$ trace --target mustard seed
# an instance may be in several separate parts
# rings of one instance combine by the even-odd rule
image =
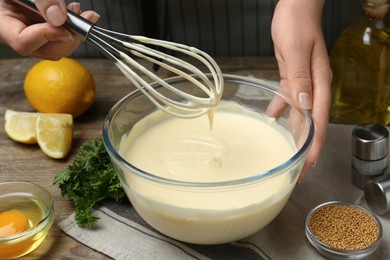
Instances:
[[[331,247],[346,250],[355,250],[364,248],[369,246],[377,240],[380,233],[378,225],[372,217],[368,213],[361,209],[348,205],[339,204],[337,205],[326,205],[318,209],[313,212],[309,222],[309,227],[312,234],[321,242]]]

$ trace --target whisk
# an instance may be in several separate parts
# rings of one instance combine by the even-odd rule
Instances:
[[[67,22],[63,25],[83,40],[90,42],[102,52],[107,57],[113,61],[116,65],[137,88],[152,101],[156,107],[176,117],[189,118],[197,117],[215,109],[219,102],[223,91],[223,75],[217,63],[206,53],[196,48],[177,43],[149,38],[142,36],[129,35],[113,31],[98,27],[82,17],[68,10],[67,17]],[[132,57],[137,57],[146,60],[163,68],[182,78],[199,90],[199,94],[190,94],[173,86],[159,77],[153,72],[142,65]],[[209,76],[208,76],[194,65],[183,59],[167,54],[169,51],[192,58],[199,61],[207,67]],[[33,0],[12,0],[15,2],[39,14],[39,12]],[[145,76],[164,88],[168,90],[169,97],[161,93],[155,88],[150,85],[141,75]],[[168,52],[162,51],[164,48]]]

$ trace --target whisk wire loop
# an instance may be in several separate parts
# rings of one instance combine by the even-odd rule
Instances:
[[[166,45],[166,41],[152,39],[141,36],[133,36],[115,32],[112,32],[106,29],[99,28],[99,30],[92,30],[96,33],[99,33],[100,35],[108,38],[130,49],[127,51],[134,55],[147,60],[171,71],[178,75],[185,77],[190,80],[204,91],[207,95],[211,94],[210,90],[215,93],[217,91],[215,85],[200,70],[190,63],[184,60],[149,47],[133,42],[123,42],[112,36],[103,32],[109,32],[116,35],[119,37],[127,38],[147,44],[151,44],[162,47]],[[202,57],[202,53],[195,54],[197,49],[181,44],[168,42],[170,43],[164,48],[180,52],[192,57],[196,56],[197,59],[201,59],[202,63],[206,64],[211,60],[211,57],[207,57],[208,61]],[[205,86],[193,77],[188,77],[188,74],[176,68],[178,67],[185,69],[192,74],[196,74],[206,83],[208,87]],[[177,67],[171,66],[161,61],[169,62]],[[213,67],[209,66],[208,69],[215,70]],[[158,57],[158,59],[154,59],[151,57]],[[119,53],[119,49],[114,51]],[[172,91],[176,90],[173,86]]]
[[[185,78],[190,81],[201,89],[208,95],[215,94],[212,88],[213,86],[212,82],[204,75],[198,77],[203,80],[207,84],[208,88],[198,80],[190,76],[176,67],[168,65],[172,63],[183,68],[187,70],[193,74],[202,73],[201,71],[191,64],[182,60],[176,58],[172,58],[166,59],[164,57],[162,62],[148,55],[145,55],[137,51],[131,51],[136,56],[145,59],[162,67],[172,72]],[[179,93],[187,98],[197,98],[186,93],[175,88],[169,84],[165,84],[167,88],[176,93]],[[145,53],[150,55],[155,54],[165,56],[161,52],[148,48],[149,50]],[[203,98],[198,100],[205,100]],[[164,63],[168,61],[170,63]]]
[[[205,113],[210,109],[214,108],[218,104],[222,90],[223,80],[219,68],[211,57],[195,48],[181,44],[152,39],[141,36],[133,36],[115,32],[105,29],[95,27],[91,30],[89,39],[103,43],[95,45],[107,52],[109,58],[113,59],[119,68],[123,73],[131,76],[132,83],[144,93],[158,108],[176,116],[187,118],[190,117],[195,117]],[[177,75],[182,77],[201,90],[202,95],[195,96],[170,85],[170,84],[159,77],[130,56],[137,57],[159,66]],[[212,81],[202,71],[192,64],[184,60],[147,46],[159,46],[195,58],[207,67],[213,76]],[[141,73],[157,83],[177,96],[181,100],[176,100],[165,96],[152,87],[147,81],[143,80],[139,73]],[[137,70],[138,73],[134,73],[133,69]]]

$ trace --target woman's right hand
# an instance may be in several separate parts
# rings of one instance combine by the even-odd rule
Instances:
[[[80,40],[69,31],[62,26],[65,22],[67,18],[66,13],[68,9],[80,15],[91,22],[96,23],[100,16],[95,11],[89,11],[81,12],[79,3],[71,3],[66,7],[64,0],[34,0],[41,15],[39,15],[20,6],[14,2],[9,0],[0,0],[0,42],[7,44],[17,53],[24,56],[30,56],[38,58],[56,60],[68,56],[73,53],[80,43]]]

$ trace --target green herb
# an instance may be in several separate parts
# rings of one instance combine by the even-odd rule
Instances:
[[[94,205],[98,202],[108,198],[114,199],[119,202],[125,195],[113,166],[109,156],[106,150],[102,139],[98,138],[89,140],[82,144],[81,148],[73,163],[65,170],[58,173],[54,180],[54,184],[58,185],[61,190],[61,195],[68,198],[75,203],[75,219],[78,224],[83,227],[90,228],[97,218],[91,215],[91,211]]]

